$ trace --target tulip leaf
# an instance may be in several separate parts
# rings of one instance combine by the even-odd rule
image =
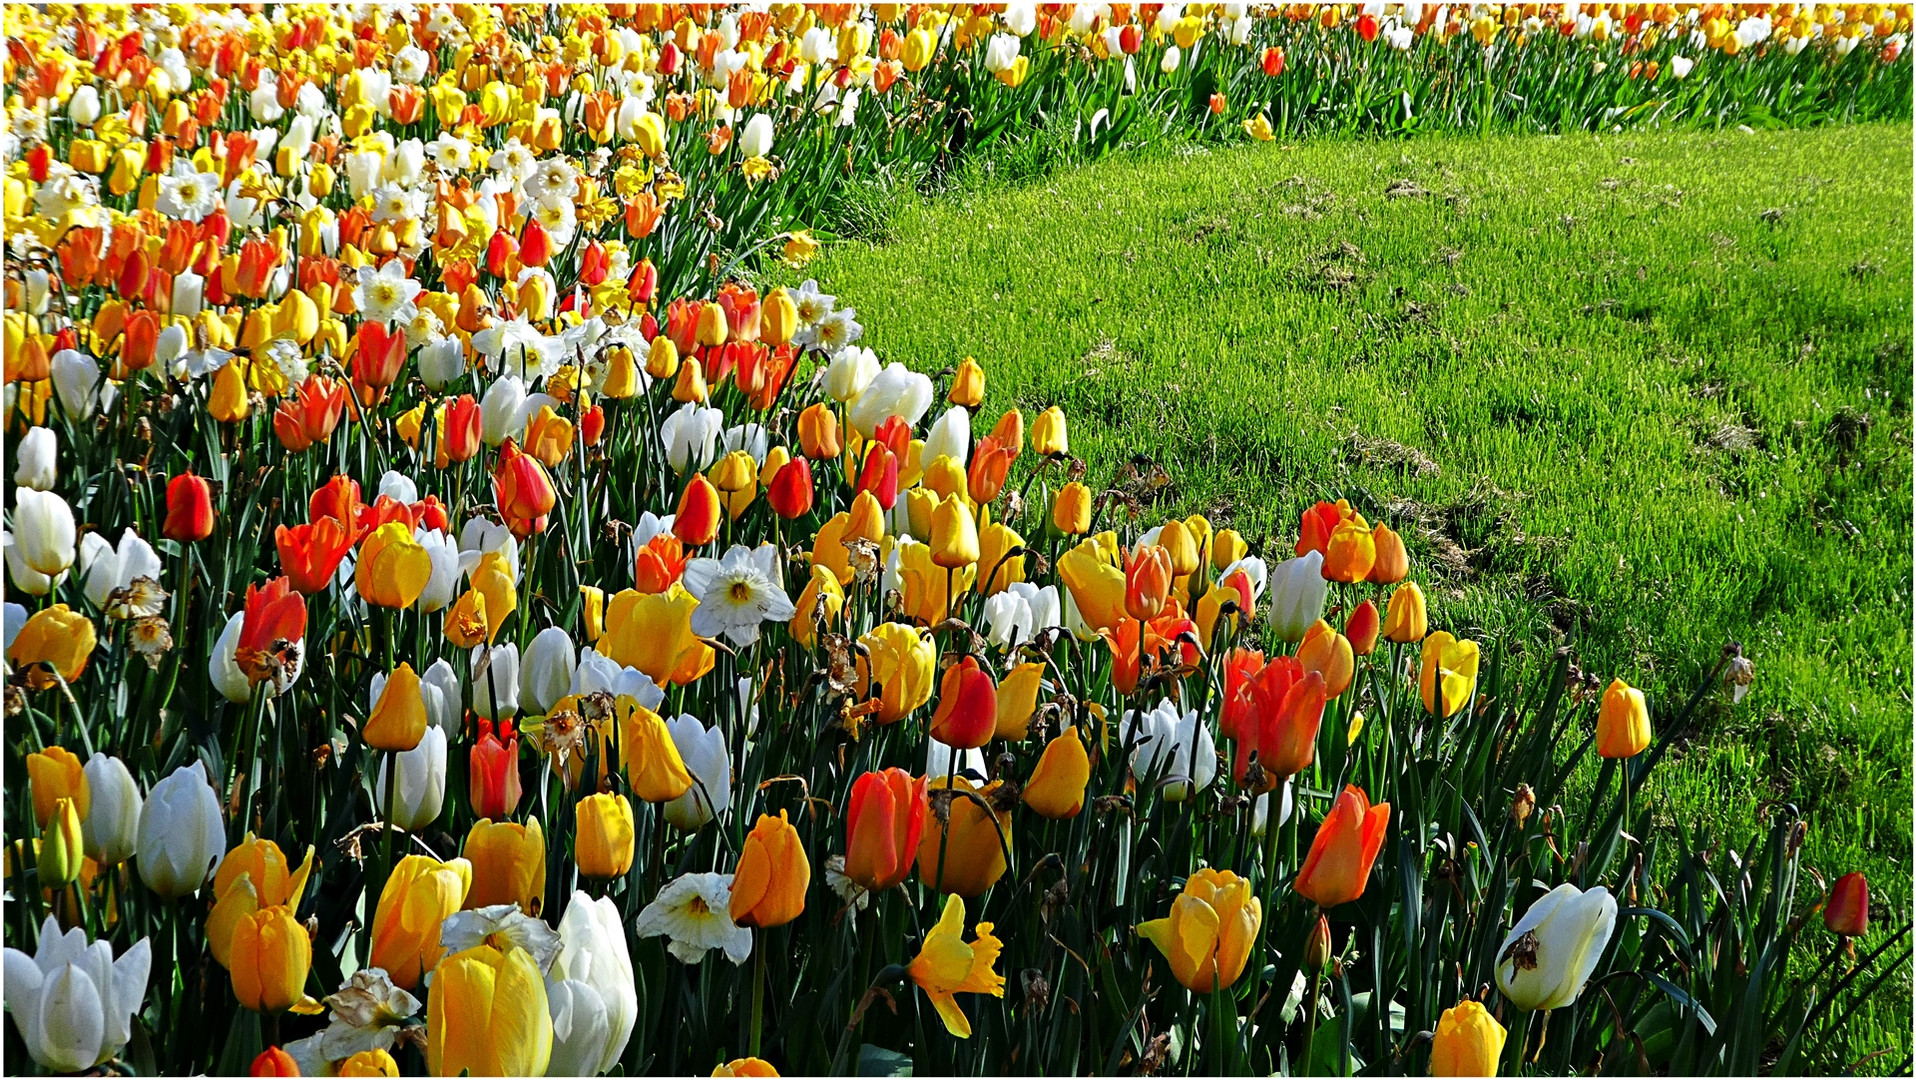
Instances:
[[[909,1055],[867,1043],[860,1045],[859,1051],[857,1076],[883,1077],[893,1076],[904,1077],[913,1076],[913,1059]]]
[[[1645,974],[1648,980],[1672,998],[1680,1005],[1694,1011],[1698,1019],[1709,1035],[1715,1036],[1717,1029],[1716,1021],[1702,1005],[1696,1001],[1687,993],[1662,977],[1654,974]]]

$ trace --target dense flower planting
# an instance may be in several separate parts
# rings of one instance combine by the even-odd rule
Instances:
[[[1646,788],[1676,726],[1710,693],[1741,697],[1754,672],[1732,644],[1691,698],[1665,702],[1562,656],[1524,659],[1430,606],[1406,543],[1372,507],[1318,501],[1275,548],[1155,506],[1152,474],[1093,475],[1073,453],[1065,413],[988,407],[989,358],[916,373],[867,349],[853,297],[764,283],[772,261],[802,267],[834,185],[895,166],[946,168],[964,150],[1074,115],[1098,149],[1174,126],[1245,140],[1318,124],[1314,87],[1387,85],[1404,118],[1453,107],[1488,122],[1490,87],[1575,72],[1576,124],[1705,115],[1720,94],[1767,94],[1772,109],[1907,110],[1906,7],[1452,5],[1279,5],[369,7],[8,9],[6,179],[6,1039],[13,1068],[308,1075],[866,1072],[1736,1072],[1822,1068],[1842,1056],[1841,1013],[1907,957],[1908,928],[1873,931],[1859,874],[1799,894],[1801,821],[1779,808],[1771,831],[1728,854],[1654,817]],[[1790,946],[1818,934],[1827,965],[1793,971]],[[1430,82],[1442,63],[1475,81]]]

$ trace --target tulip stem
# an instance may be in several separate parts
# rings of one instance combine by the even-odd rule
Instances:
[[[934,888],[935,892],[941,894],[951,830],[951,819],[952,807],[951,794],[955,789],[955,777],[958,748],[949,748],[947,784],[946,817],[940,833],[938,868]]]
[[[760,1056],[763,1017],[766,943],[764,929],[755,927],[752,1014],[749,1041],[749,1056],[756,1058]]]

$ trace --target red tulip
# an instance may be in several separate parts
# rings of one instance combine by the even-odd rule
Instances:
[[[532,218],[527,221],[519,241],[518,252],[519,261],[526,267],[542,268],[552,255],[552,246],[549,234],[536,219]]]
[[[1255,723],[1255,704],[1248,684],[1263,668],[1265,662],[1263,652],[1240,648],[1234,648],[1227,663],[1223,706],[1220,714],[1219,731],[1224,738],[1236,740],[1244,737],[1242,733]]]
[[[214,519],[210,486],[206,480],[188,471],[169,480],[167,491],[167,513],[162,530],[164,537],[187,542],[195,542],[206,538],[213,531]]]
[[[980,668],[975,658],[968,656],[947,668],[941,681],[939,703],[931,722],[931,734],[941,742],[958,749],[970,749],[984,746],[995,733],[997,716],[997,691],[989,673]]]
[[[289,1053],[278,1046],[272,1046],[258,1055],[251,1064],[249,1075],[253,1077],[298,1077],[302,1075],[296,1062]]]
[[[353,358],[352,371],[355,381],[367,387],[382,389],[395,383],[406,358],[406,338],[403,330],[389,331],[384,324],[374,321],[362,322],[357,333],[357,349]]]
[[[711,542],[716,537],[721,517],[721,508],[717,490],[703,474],[695,473],[682,494],[676,509],[673,532],[682,542],[695,548]]]
[[[1365,600],[1348,616],[1343,635],[1349,640],[1354,655],[1367,656],[1374,650],[1380,629],[1379,613],[1371,600]]]
[[[872,493],[883,510],[890,511],[895,504],[898,494],[898,457],[882,443],[874,442],[869,449],[853,495],[868,491]]]
[[[898,885],[909,873],[921,842],[928,808],[926,781],[922,778],[914,779],[902,768],[890,768],[880,772],[867,772],[859,777],[852,788],[847,813],[847,851],[844,870],[847,877],[870,891],[879,892]]]
[[[1860,872],[1851,872],[1838,879],[1832,889],[1824,915],[1826,928],[1833,933],[1846,937],[1861,937],[1868,930],[1868,888],[1865,876]]]
[[[445,406],[446,421],[440,451],[447,462],[464,462],[475,456],[480,448],[483,427],[480,407],[471,395],[462,395]]]
[[[469,778],[471,806],[477,816],[495,821],[504,821],[517,806],[522,792],[518,769],[518,738],[509,719],[501,721],[495,735],[493,722],[481,717],[478,721],[480,734],[469,754],[470,771]]]
[[[1356,22],[1356,30],[1360,38],[1367,43],[1373,43],[1378,36],[1379,28],[1378,20],[1372,15],[1367,13],[1359,16]]]
[[[547,514],[556,503],[556,493],[549,475],[537,459],[513,449],[508,456],[503,456],[495,478],[495,489],[498,508],[503,516],[524,520],[537,519]]]
[[[809,512],[813,504],[814,493],[813,478],[809,464],[805,458],[799,457],[791,460],[774,474],[768,489],[768,500],[776,513],[786,520],[796,519]]]
[[[350,527],[330,517],[321,516],[309,524],[277,527],[275,539],[282,570],[299,592],[309,595],[323,591],[333,579],[343,558],[352,549],[354,532]]]
[[[331,518],[347,526],[357,541],[359,520],[363,509],[360,486],[357,481],[343,474],[337,474],[325,484],[315,490],[309,499],[309,520],[316,521],[323,517]]]
[[[249,584],[245,599],[243,620],[234,660],[253,684],[277,678],[293,664],[306,629],[307,611],[303,597],[292,589],[289,577],[271,579],[264,587]]]
[[[1321,674],[1305,670],[1295,657],[1275,657],[1247,682],[1251,705],[1250,722],[1239,727],[1233,777],[1241,784],[1246,780],[1251,755],[1255,753],[1265,776],[1259,790],[1273,790],[1282,779],[1299,773],[1313,762],[1316,739],[1327,697],[1327,688]]]
[[[1337,798],[1329,815],[1320,825],[1308,855],[1294,883],[1295,891],[1326,909],[1358,899],[1362,895],[1389,822],[1390,803],[1371,804],[1363,790],[1347,785]]]

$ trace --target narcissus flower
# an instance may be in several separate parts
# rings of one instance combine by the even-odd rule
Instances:
[[[1240,977],[1261,924],[1262,909],[1260,900],[1252,894],[1250,882],[1229,871],[1205,868],[1190,876],[1166,917],[1139,924],[1137,932],[1155,945],[1165,955],[1178,982],[1194,992],[1207,994],[1230,987]]]
[[[954,997],[958,993],[983,993],[1003,997],[1005,978],[994,970],[1003,943],[993,935],[993,923],[978,922],[971,943],[962,940],[966,915],[964,899],[955,894],[948,896],[940,920],[927,935],[923,946],[908,968],[909,976],[927,995],[951,1035],[969,1039],[972,1024]]]
[[[796,829],[790,823],[782,809],[777,818],[762,814],[745,841],[734,876],[729,908],[733,921],[740,926],[772,927],[789,923],[803,913],[811,876],[810,865]]]
[[[668,936],[668,951],[685,964],[699,963],[709,949],[721,949],[734,964],[742,964],[750,955],[753,944],[751,929],[737,925],[730,915],[730,898],[733,876],[716,873],[692,873],[681,876],[666,884],[638,916],[634,928],[639,937]]]
[[[1390,816],[1390,803],[1371,805],[1366,794],[1356,786],[1346,785],[1319,827],[1293,888],[1325,909],[1358,899],[1363,893],[1376,856],[1381,847]]]

